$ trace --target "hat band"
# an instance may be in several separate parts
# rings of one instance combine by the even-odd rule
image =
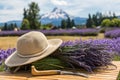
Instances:
[[[16,54],[19,56],[25,58],[35,57],[40,55],[44,53],[50,46],[49,44],[45,49],[40,52],[37,52],[37,54],[29,55],[22,55],[19,53]]]

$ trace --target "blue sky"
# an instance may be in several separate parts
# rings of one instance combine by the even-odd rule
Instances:
[[[120,15],[120,0],[0,0],[0,22],[4,22],[12,20],[21,20],[23,16],[22,13],[23,15],[23,9],[24,7],[27,8],[29,3],[31,3],[33,1],[38,3],[40,8],[40,14],[47,13],[51,11],[54,7],[57,7],[62,9],[72,16],[87,17],[88,17],[88,13],[89,13],[93,14],[97,12],[101,12],[105,14],[107,14],[109,11],[114,12],[118,15]]]

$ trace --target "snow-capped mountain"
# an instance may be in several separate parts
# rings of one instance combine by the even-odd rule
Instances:
[[[57,8],[55,8],[49,13],[44,14],[41,16],[41,20],[40,20],[42,24],[46,24],[51,23],[56,26],[60,26],[61,24],[61,20],[66,19],[67,19],[69,16],[72,20],[73,18],[76,24],[85,24],[86,20],[86,18],[75,17],[71,16],[66,12],[61,9]],[[82,21],[82,23],[80,22]],[[81,19],[82,19],[82,20],[81,20]]]
[[[50,13],[43,14],[41,18],[41,23],[44,24],[52,23],[53,25],[58,26],[61,24],[61,20],[63,19],[67,19],[69,15],[64,11],[63,10],[58,8],[54,8]]]
[[[61,9],[57,8],[54,8],[53,11],[52,11],[49,13],[44,14],[41,18],[42,19],[48,18],[49,19],[57,19],[62,18],[63,19],[67,19],[68,15],[69,16],[66,12]]]

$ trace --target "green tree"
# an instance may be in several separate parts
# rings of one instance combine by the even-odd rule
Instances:
[[[111,20],[111,27],[120,27],[120,19],[115,18]]]
[[[67,28],[67,24],[66,20],[63,19],[61,22],[61,28],[66,29]]]
[[[3,30],[8,30],[8,25],[9,24],[5,23],[2,29]]]
[[[18,27],[16,23],[14,23],[14,27],[17,28]]]
[[[120,27],[120,19],[115,18],[111,20],[109,19],[104,19],[101,24],[101,26],[106,27]]]
[[[110,11],[108,15],[103,15],[102,13],[98,12],[96,14],[90,15],[89,13],[88,17],[89,16],[87,20],[86,25],[88,28],[92,28],[92,27],[101,25],[103,20],[105,19],[109,19],[112,20],[113,18],[117,18],[114,12],[113,15]],[[111,25],[112,27],[112,24]]]
[[[67,21],[67,28],[72,28],[71,21],[70,17],[68,17],[66,23]]]
[[[75,26],[74,18],[73,20],[72,18],[71,25],[72,27]]]
[[[97,22],[98,22],[97,26],[101,25],[101,23],[103,20],[104,16],[101,14],[103,13],[97,12],[96,16],[97,14]]]
[[[116,14],[114,12],[113,14],[113,18],[117,18]]]
[[[23,19],[21,28],[22,30],[26,30],[30,29],[30,24],[28,20],[27,19]]]
[[[98,26],[99,24],[98,25],[97,15],[93,15],[92,17],[93,23],[92,25]]]
[[[24,7],[23,19],[27,19],[27,12],[28,12]]]
[[[29,8],[27,9],[24,8],[24,10],[23,17],[24,15],[23,20],[26,19],[29,21],[30,29],[40,29],[40,24],[41,26],[40,21],[40,17],[39,12],[40,10],[38,4],[34,2],[33,1],[30,5],[29,3]],[[23,26],[22,27],[23,29]]]
[[[110,19],[104,19],[101,24],[102,27],[107,27],[111,26],[111,22]]]
[[[14,30],[14,27],[15,29],[14,23],[12,23],[8,25],[8,30]]]
[[[87,28],[92,28],[94,23],[90,14],[89,13],[89,18],[87,20],[86,24]]]
[[[40,17],[39,12],[40,10],[38,4],[34,2],[30,3],[32,4],[29,4],[28,17],[28,19],[30,23],[30,28],[33,29],[39,29],[40,27]]]

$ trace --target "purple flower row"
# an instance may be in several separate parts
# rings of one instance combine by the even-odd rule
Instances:
[[[98,30],[94,29],[71,29],[65,30],[61,29],[63,30],[38,30],[36,31],[40,31],[44,33],[45,35],[50,36],[63,35],[61,36],[67,35],[71,35],[71,36],[75,35],[86,36],[97,36],[99,32]],[[2,31],[0,32],[0,36],[19,36],[24,34],[32,30],[22,30],[20,31]]]
[[[114,53],[120,56],[120,38],[116,38],[118,39],[100,39],[92,40],[94,39],[84,40],[78,40],[72,41],[62,42],[64,43],[60,46],[73,46],[77,44],[82,44],[83,46],[87,44],[89,44],[93,46],[93,47],[97,47],[97,45],[103,45],[107,47],[107,49],[111,54]]]
[[[54,35],[72,35],[70,36],[74,35],[87,36],[97,36],[99,32],[98,30],[94,29],[70,29],[66,30],[44,30],[40,32],[42,32],[46,35],[51,35],[49,36]]]
[[[110,38],[115,38],[120,37],[120,29],[114,29],[116,30],[112,30],[105,32],[105,37]]]

